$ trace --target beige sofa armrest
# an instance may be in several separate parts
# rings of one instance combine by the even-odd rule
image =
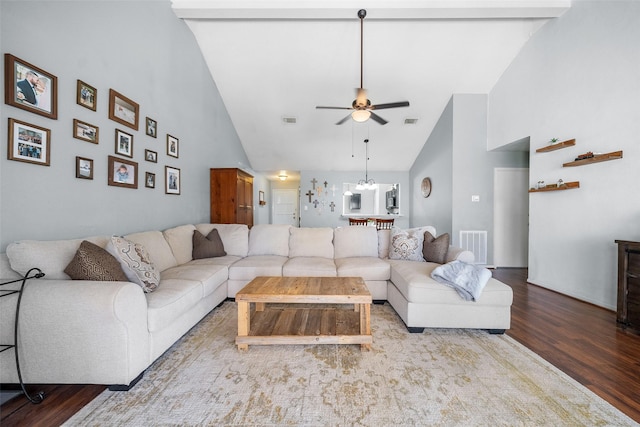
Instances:
[[[149,337],[147,323],[147,303],[141,287],[129,282],[108,282],[40,279],[28,281],[24,289],[20,310],[19,327],[19,340],[21,365],[24,382],[29,383],[58,383],[128,384],[140,374],[150,363]],[[15,364],[3,356],[1,382],[16,382]]]
[[[452,261],[457,260],[468,263],[474,263],[475,259],[473,252],[464,249],[459,247],[450,246],[447,253],[445,260],[447,263]]]

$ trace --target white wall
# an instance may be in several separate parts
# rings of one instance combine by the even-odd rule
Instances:
[[[488,146],[494,148],[528,136],[531,141],[530,176],[531,185],[541,179],[547,182],[566,181],[580,181],[580,189],[558,192],[530,193],[529,280],[533,283],[612,309],[616,306],[617,261],[615,239],[640,240],[640,144],[638,140],[640,131],[640,1],[576,1],[567,13],[548,23],[530,39],[489,95]],[[563,168],[562,164],[587,151],[604,152],[624,150],[624,159],[572,168]],[[548,153],[535,153],[535,149],[546,145],[551,137],[563,139],[576,138],[576,146]]]
[[[0,156],[1,195],[0,218],[0,252],[12,241],[23,239],[57,239],[167,228],[178,224],[209,221],[209,168],[248,164],[247,158],[194,38],[185,24],[175,16],[168,1],[1,1],[1,49],[56,75],[58,79],[58,120],[53,120],[3,104],[1,108],[0,133],[6,139],[8,117],[51,129],[51,166],[47,167],[8,160]],[[135,190],[107,186],[107,157],[114,154],[114,134],[116,127],[134,135],[134,161],[139,163],[139,188]],[[158,139],[145,136],[144,126],[137,132],[108,119],[108,94],[110,87],[139,103],[141,123],[148,116],[158,121]],[[100,131],[99,146],[72,138],[72,123],[74,118],[96,125]],[[75,103],[77,78],[98,89],[96,113]],[[181,169],[182,187],[180,196],[164,194],[164,165],[170,165]],[[94,159],[94,180],[75,179],[75,156]],[[166,156],[166,133],[180,139],[179,159]],[[144,171],[156,172],[156,189],[144,188]],[[158,151],[158,164],[144,161],[144,148]]]

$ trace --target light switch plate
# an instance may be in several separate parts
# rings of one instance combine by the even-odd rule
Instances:
[[[478,195],[472,195],[471,197],[471,201],[474,202],[479,202],[480,200],[480,196]]]

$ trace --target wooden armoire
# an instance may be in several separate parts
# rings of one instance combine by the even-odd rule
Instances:
[[[253,227],[253,176],[237,168],[212,168],[210,171],[210,219],[211,223],[229,224],[245,224],[249,227]]]

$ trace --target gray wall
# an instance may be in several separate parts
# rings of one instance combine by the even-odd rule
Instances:
[[[53,120],[7,105],[1,106],[0,134],[6,137],[8,117],[51,129],[51,167],[0,159],[1,192],[0,251],[11,241],[23,239],[58,239],[166,228],[183,223],[209,222],[208,171],[210,167],[226,167],[249,163],[193,36],[185,24],[174,15],[169,1],[93,1],[89,2],[27,1],[1,1],[1,49],[58,76],[58,120]],[[139,163],[139,189],[130,189],[107,186],[107,157],[114,154],[114,134],[116,127],[134,135],[134,161]],[[143,126],[137,132],[108,119],[108,92],[111,87],[139,104],[141,123],[148,116],[158,121],[158,139],[146,136]],[[76,79],[97,87],[97,112],[76,105]],[[100,131],[99,145],[72,138],[72,123],[74,118],[96,125]],[[180,168],[182,181],[181,195],[164,195],[164,165]],[[94,159],[94,180],[75,179],[75,156]],[[180,139],[179,159],[166,156],[166,133]],[[144,171],[156,172],[156,189],[144,188]],[[158,164],[144,161],[144,148],[158,151]],[[26,15],[34,25],[25,26]]]
[[[616,306],[617,261],[615,239],[640,240],[640,146],[638,139],[640,130],[640,3],[633,1],[574,1],[571,9],[559,18],[548,23],[533,36],[503,75],[489,96],[489,147],[499,147],[527,136],[531,136],[530,185],[541,179],[552,183],[561,178],[565,181],[580,181],[580,188],[576,190],[530,194],[529,280],[533,283],[612,309]],[[606,153],[623,149],[624,159],[564,169],[561,165],[588,151]],[[535,153],[535,149],[546,145],[551,137],[563,139],[577,138],[574,147],[548,153]]]

